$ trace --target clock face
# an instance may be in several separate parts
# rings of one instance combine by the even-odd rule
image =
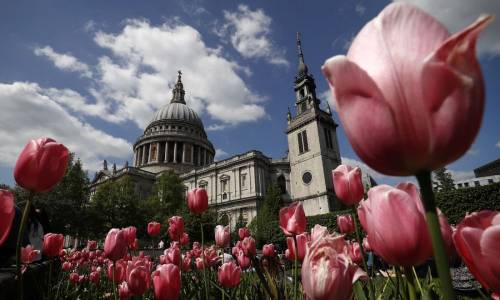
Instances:
[[[302,178],[303,183],[308,184],[312,181],[312,174],[308,171],[307,171],[303,173]]]

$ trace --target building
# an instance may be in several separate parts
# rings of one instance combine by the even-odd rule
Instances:
[[[500,158],[474,169],[475,178],[476,177],[484,177],[489,176],[500,175]]]
[[[467,179],[454,182],[456,188],[462,188],[482,186],[496,183],[500,181],[500,159],[497,159],[479,167],[474,170],[475,178]]]
[[[219,161],[214,161],[215,151],[212,144],[208,139],[202,121],[194,111],[186,105],[184,98],[185,93],[180,70],[171,101],[157,111],[149,124],[133,146],[134,160],[132,166],[127,165],[121,169],[109,171],[105,162],[102,170],[97,173],[90,186],[92,196],[102,182],[129,175],[135,186],[136,193],[144,196],[149,193],[156,179],[165,170],[173,170],[180,176],[187,190],[197,187],[205,187],[209,196],[209,205],[216,208],[220,218],[228,220],[231,225],[235,224],[240,215],[248,222],[254,218],[270,184],[277,183],[281,189],[283,201],[302,201],[306,215],[323,214],[339,208],[340,204],[336,200],[331,179],[331,171],[341,163],[336,131],[337,125],[328,106],[326,110],[320,109],[320,101],[317,97],[314,78],[305,63],[299,34],[297,40],[299,64],[297,75],[294,82],[295,112],[288,112],[285,133],[288,139],[288,152],[284,157],[275,159],[267,157],[261,151],[253,150]]]

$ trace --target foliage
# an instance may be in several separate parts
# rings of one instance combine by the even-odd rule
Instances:
[[[281,202],[281,190],[277,184],[271,184],[268,188],[266,195],[259,209],[254,226],[255,230],[254,234],[256,239],[257,245],[261,248],[263,244],[267,244],[274,234],[275,228],[270,228],[269,225],[270,222],[274,222],[278,219]]]
[[[467,213],[484,210],[500,210],[500,183],[495,183],[490,185],[468,188],[464,188],[448,191],[443,191],[436,193],[436,204],[448,218],[450,224],[456,224],[460,222]]]
[[[454,182],[452,176],[447,170],[444,166],[434,171],[433,174],[434,181],[433,182],[434,190],[435,192],[440,191],[448,191],[453,190],[455,189],[454,184]]]
[[[189,210],[187,206],[187,202],[184,200],[181,206],[179,215],[183,217],[185,226],[185,230],[189,235],[191,244],[194,241],[201,241],[200,223],[203,227],[204,241],[213,242],[214,240],[214,232],[217,220],[217,214],[214,209],[210,208],[202,214],[198,215],[192,214]]]
[[[157,180],[153,188],[153,192],[149,200],[155,203],[159,203],[160,212],[165,215],[157,219],[162,220],[169,216],[177,214],[180,210],[185,199],[184,186],[179,176],[172,170],[168,170],[163,172]]]
[[[81,235],[87,233],[87,228],[84,222],[85,218],[84,208],[87,204],[89,191],[87,186],[89,182],[86,174],[83,170],[80,159],[74,159],[74,154],[71,154],[66,172],[61,181],[50,191],[46,193],[38,194],[34,195],[34,206],[46,214],[50,223],[49,230],[53,232],[76,235]],[[17,204],[22,206],[27,199],[28,195],[27,191],[16,185],[14,192]]]

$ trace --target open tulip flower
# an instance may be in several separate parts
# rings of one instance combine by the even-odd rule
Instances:
[[[106,255],[110,260],[115,261],[119,260],[125,256],[127,252],[128,242],[124,231],[114,228],[108,232],[104,244],[104,251]]]
[[[230,229],[229,225],[227,226],[217,225],[215,228],[215,239],[216,245],[222,248],[228,247],[230,242]]]
[[[22,187],[31,191],[40,193],[48,191],[59,182],[65,173],[69,159],[69,151],[64,145],[60,144],[49,138],[42,138],[35,140],[31,140],[24,148],[18,158],[14,170],[14,177],[17,183]]]
[[[364,193],[364,189],[361,176],[361,171],[359,167],[352,168],[351,166],[340,164],[336,169],[332,171],[332,177],[335,193],[338,199],[343,203],[348,206],[356,205],[360,201],[363,199]]]
[[[453,235],[453,239],[458,253],[466,264],[469,270],[480,283],[486,288],[490,289],[496,293],[500,293],[500,263],[499,259],[500,253],[500,212],[487,210],[479,212],[473,213],[465,217],[457,227]]]
[[[169,224],[168,232],[169,236],[172,241],[180,241],[181,238],[184,232],[184,221],[182,217],[178,216],[173,216],[168,220]]]
[[[154,291],[155,299],[160,300],[174,300],[179,299],[181,290],[181,280],[180,269],[176,265],[170,264],[166,264],[158,267],[156,271],[152,275],[153,279]]]
[[[301,202],[293,202],[290,206],[286,207],[280,209],[279,214],[279,226],[283,231],[285,235],[290,236],[296,235],[300,234],[304,232],[306,227],[306,217]]]
[[[445,27],[431,16],[414,6],[404,3],[394,3],[389,5],[374,19],[365,25],[354,39],[346,56],[340,55],[327,60],[322,69],[334,93],[337,103],[339,116],[347,136],[356,153],[367,165],[384,174],[396,176],[406,176],[437,169],[459,158],[468,150],[479,130],[484,108],[484,87],[482,74],[475,55],[475,48],[478,35],[493,17],[489,16],[481,17],[466,28],[451,36]]]
[[[205,189],[201,188],[196,188],[189,191],[187,196],[187,200],[188,206],[190,210],[193,214],[201,214],[206,210],[208,209],[208,195]]]
[[[223,286],[226,288],[232,288],[236,286],[240,283],[241,269],[241,268],[237,266],[234,262],[226,262],[219,267],[218,272],[218,280],[221,284]]]
[[[0,189],[0,247],[9,236],[15,214],[14,203],[14,196],[10,191],[6,190]]]

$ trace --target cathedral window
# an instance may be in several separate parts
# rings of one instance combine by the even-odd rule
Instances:
[[[151,161],[156,161],[157,159],[157,146],[156,144],[152,144],[151,147]]]
[[[324,131],[326,144],[327,148],[332,149],[333,149],[333,145],[331,132],[328,128],[324,127]]]
[[[303,131],[298,133],[298,140],[299,150],[299,154],[309,151],[307,136],[307,134],[306,130]]]
[[[244,174],[241,174],[240,182],[241,186],[241,189],[245,189],[246,187],[246,176],[248,175]]]

